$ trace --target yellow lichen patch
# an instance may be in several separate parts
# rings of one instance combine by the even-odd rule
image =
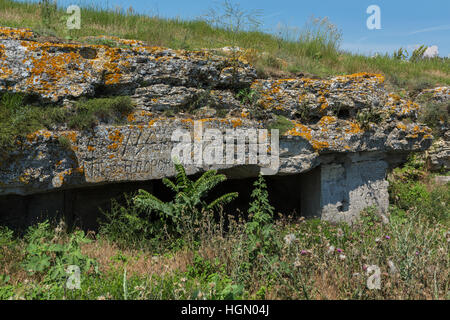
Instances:
[[[345,131],[348,134],[359,134],[364,132],[364,130],[362,130],[359,124],[352,122],[348,122],[349,128],[346,128]]]
[[[322,106],[320,107],[322,111],[328,108],[329,105],[327,100],[325,96],[323,95],[319,95],[318,100],[317,99],[318,103]]]
[[[311,134],[312,130],[306,126],[302,125],[301,123],[295,122],[294,123],[294,128],[291,129],[284,134],[284,135],[289,136],[299,136],[304,138],[309,141],[310,140],[312,139],[312,135]]]
[[[185,124],[189,124],[192,125],[194,124],[194,120],[192,119],[182,119],[181,122]]]
[[[402,107],[401,112],[403,114],[410,114],[408,113],[413,112],[419,110],[419,106],[418,104],[411,101],[409,101]]]
[[[127,117],[127,121],[129,122],[133,122],[137,119],[136,118],[134,114],[135,113],[130,113]]]
[[[319,128],[320,126],[323,130],[324,129],[329,125],[336,123],[337,119],[336,117],[330,116],[325,116],[321,118],[322,119],[318,122]]]
[[[0,38],[3,39],[8,39],[19,40],[32,38],[34,34],[33,33],[31,29],[25,28],[19,29],[4,27],[0,27]]]
[[[85,170],[84,171],[84,166],[80,166],[82,167],[79,167],[75,169],[77,173],[82,174],[84,174]]]
[[[402,122],[398,122],[400,123],[397,123],[396,127],[401,130],[405,131],[407,129],[406,125]]]
[[[29,133],[31,134],[27,134],[26,139],[27,137],[28,142],[32,143],[33,142],[36,140],[37,134],[35,133]]]
[[[313,140],[311,143],[315,151],[320,151],[329,147],[329,143],[325,141],[323,141]]]
[[[89,145],[88,148],[87,146],[88,151],[92,152],[93,151],[97,148],[94,147]]]
[[[148,111],[142,110],[140,113],[140,114],[142,117],[149,116],[153,116],[153,115],[152,113]]]
[[[113,150],[117,150],[122,143],[124,138],[123,135],[120,130],[113,130],[115,131],[109,134],[109,138],[113,143],[107,147],[109,148],[107,149]]]
[[[240,119],[234,119],[232,120],[231,121],[231,122],[234,128],[239,127],[237,126],[242,126],[242,120]]]
[[[39,130],[35,132],[27,134],[26,138],[29,143],[36,141],[36,139],[40,136],[45,137],[43,138],[48,139],[53,136],[53,133],[47,130]]]
[[[350,80],[352,81],[356,81],[360,82],[365,79],[369,79],[374,81],[375,82],[380,84],[384,83],[385,79],[383,75],[379,74],[375,74],[371,73],[361,72],[362,73],[358,73],[349,75],[339,76],[335,79],[342,82],[346,82]]]
[[[13,74],[13,71],[8,67],[8,63],[2,58],[6,56],[5,51],[5,46],[2,44],[0,44],[0,78],[3,79],[7,78],[8,77]]]

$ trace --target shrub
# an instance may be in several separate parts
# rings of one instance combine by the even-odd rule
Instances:
[[[448,126],[450,109],[450,103],[435,103],[431,102],[433,103],[428,103],[424,106],[420,115],[419,120],[424,123],[432,129],[433,133],[436,137],[440,137],[444,128]]]
[[[152,221],[139,209],[133,204],[132,195],[125,195],[125,205],[122,206],[117,200],[113,199],[111,202],[111,209],[108,211],[102,211],[103,219],[99,221],[99,234],[116,243],[121,247],[133,247],[142,246],[145,242],[149,247],[157,243],[162,235],[163,228],[162,221]]]
[[[15,242],[14,237],[14,232],[8,228],[6,227],[0,226],[0,259],[2,259],[4,254],[4,251],[14,246]]]
[[[34,227],[30,227],[25,237],[27,243],[25,260],[23,266],[26,270],[32,273],[37,273],[44,276],[44,279],[52,283],[61,285],[61,282],[67,278],[67,267],[73,265],[79,267],[81,272],[88,273],[92,267],[98,272],[96,261],[82,254],[81,249],[81,244],[91,242],[85,236],[82,231],[75,231],[66,238],[62,235],[63,229],[52,230],[47,220]]]
[[[390,185],[389,191],[391,202],[395,206],[394,211],[401,214],[412,211],[417,213],[432,221],[439,221],[443,223],[448,223],[450,217],[448,213],[450,210],[449,202],[450,198],[449,186],[436,186],[427,184],[426,173],[424,169],[424,161],[417,155],[412,155],[403,167],[395,169],[389,178]]]
[[[421,45],[421,46],[415,49],[412,53],[410,59],[411,62],[416,62],[422,59],[424,54],[427,49],[428,48],[424,45]]]
[[[253,106],[255,105],[259,98],[259,93],[256,91],[252,89],[248,88],[244,88],[244,89],[239,90],[236,96],[243,104]]]
[[[205,203],[204,199],[209,192],[217,185],[227,179],[225,175],[217,174],[217,170],[210,170],[203,174],[198,180],[194,181],[190,180],[187,176],[184,168],[180,163],[175,163],[176,173],[176,178],[175,183],[165,177],[163,180],[164,185],[172,190],[175,194],[174,200],[166,203],[157,198],[144,190],[139,190],[138,194],[134,199],[134,203],[137,208],[144,211],[150,216],[156,212],[158,218],[174,232],[181,234],[185,231],[187,226],[182,223],[183,221],[187,223],[195,223],[199,221],[200,215],[207,211],[212,210],[220,206],[230,202],[239,195],[236,193],[229,193],[221,196],[209,203]]]
[[[252,200],[248,211],[250,220],[246,225],[246,232],[248,236],[248,249],[250,253],[250,259],[254,260],[259,253],[272,255],[276,248],[276,243],[274,240],[274,231],[273,220],[274,208],[269,204],[267,186],[262,175],[261,174],[254,184],[254,189],[251,195]]]

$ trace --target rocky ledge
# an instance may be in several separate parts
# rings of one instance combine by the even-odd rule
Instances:
[[[115,46],[76,44],[42,41],[32,30],[0,28],[0,92],[24,93],[35,99],[37,109],[50,102],[68,109],[78,98],[121,95],[131,96],[135,106],[134,111],[126,116],[127,124],[115,125],[103,120],[93,129],[83,131],[69,130],[65,124],[31,133],[25,139],[17,139],[15,149],[0,151],[0,197],[23,196],[70,190],[121,182],[148,181],[174,175],[171,153],[175,143],[171,138],[174,130],[183,128],[194,134],[194,121],[199,121],[204,128],[214,128],[220,131],[254,128],[274,128],[281,121],[285,127],[280,138],[280,162],[278,176],[303,174],[296,188],[301,204],[297,211],[306,216],[317,216],[333,221],[350,221],[368,206],[376,206],[382,214],[387,212],[388,200],[386,173],[389,168],[402,162],[410,152],[427,150],[432,142],[431,130],[417,121],[418,104],[385,91],[383,76],[365,73],[335,77],[331,79],[257,79],[257,72],[245,59],[245,53],[238,58],[215,55],[205,50],[192,52],[148,46],[144,42],[107,37],[99,37],[114,42]],[[212,168],[219,169],[234,179],[256,176],[259,171],[258,166],[247,161],[243,164],[187,165],[188,174],[194,174]],[[18,210],[15,215],[27,214],[48,208],[41,203]],[[75,210],[65,201],[61,201],[60,212]],[[69,146],[60,144],[61,136],[70,141]]]

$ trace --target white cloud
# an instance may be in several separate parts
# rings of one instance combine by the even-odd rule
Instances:
[[[414,31],[408,34],[410,35],[427,32],[437,31],[450,30],[450,25],[442,25],[440,26],[432,27],[419,30]]]
[[[425,52],[424,51],[423,57],[426,58],[434,58],[440,55],[439,54],[438,46],[434,46],[436,45],[430,47],[429,46]]]

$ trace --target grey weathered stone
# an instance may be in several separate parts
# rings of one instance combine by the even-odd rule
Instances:
[[[119,43],[130,48],[112,48],[94,45],[71,45],[56,43],[37,43],[31,31],[11,29],[0,29],[1,70],[0,91],[32,93],[44,100],[60,101],[69,108],[73,99],[82,96],[95,96],[99,90],[104,94],[130,94],[136,103],[136,110],[127,117],[129,124],[118,126],[101,123],[91,131],[68,131],[63,127],[38,131],[28,135],[26,139],[18,139],[15,150],[0,151],[0,194],[3,198],[24,196],[33,198],[33,204],[18,210],[17,214],[35,215],[48,200],[50,210],[71,210],[71,197],[75,194],[84,194],[77,200],[95,197],[82,189],[129,182],[138,183],[175,175],[170,152],[176,143],[170,140],[175,129],[184,128],[193,135],[193,122],[198,119],[205,128],[215,128],[224,134],[227,129],[262,128],[267,125],[260,120],[261,114],[269,118],[275,113],[285,115],[294,126],[280,139],[280,165],[278,176],[303,174],[302,184],[298,186],[302,215],[318,216],[331,221],[352,221],[365,207],[376,206],[382,214],[388,210],[386,172],[389,167],[402,163],[409,152],[426,150],[432,143],[431,129],[417,122],[418,105],[389,93],[384,89],[382,76],[364,73],[323,80],[313,79],[255,80],[255,69],[240,59],[236,66],[227,58],[215,56],[207,52],[191,52],[149,47],[138,41],[114,39]],[[253,177],[259,173],[259,167],[249,163],[247,158],[246,164],[208,165],[186,165],[187,174],[195,174],[212,168],[219,169],[235,178]],[[258,101],[254,103],[241,103],[234,92],[243,87],[251,87]],[[201,118],[205,115],[213,115],[223,108],[227,114],[216,118]],[[59,142],[62,135],[70,141],[70,147],[64,146]],[[176,110],[176,116],[167,119],[163,112]],[[363,114],[369,114],[367,120],[358,118]],[[93,203],[92,199],[83,203]]]
[[[446,171],[450,170],[450,131],[448,131],[443,134],[443,137],[434,142],[432,146],[426,153],[426,160],[427,168],[431,171],[437,172],[442,171]]]

